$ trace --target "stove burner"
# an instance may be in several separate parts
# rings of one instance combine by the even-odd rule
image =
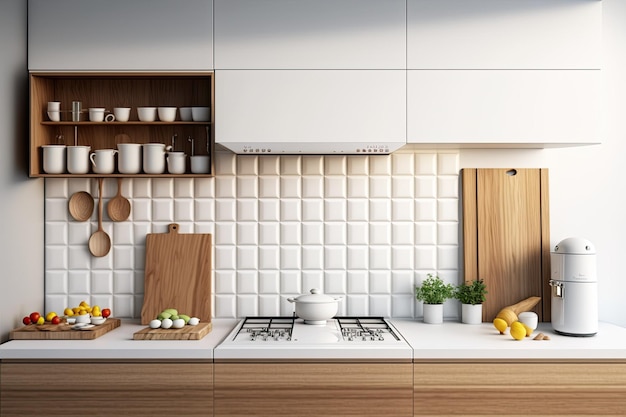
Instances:
[[[304,335],[310,335],[310,333],[302,333],[309,325],[301,323],[297,324],[298,328],[296,339],[293,339],[296,325],[296,318],[295,314],[291,317],[249,317],[245,318],[240,329],[235,335],[234,340],[239,336],[251,342],[289,342],[293,340],[302,339]],[[382,317],[336,317],[332,320],[329,320],[327,329],[330,333],[335,332],[337,338],[346,342],[364,342],[373,343],[385,341],[385,338],[392,340],[400,341],[400,338]],[[317,333],[318,337],[322,334],[327,335],[327,330],[322,333]]]

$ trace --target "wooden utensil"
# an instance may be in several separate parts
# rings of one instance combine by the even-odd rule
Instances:
[[[483,306],[483,321],[492,321],[502,308],[532,296],[541,297],[541,302],[534,310],[542,321],[550,321],[550,288],[548,284],[550,277],[548,169],[462,169],[463,209],[464,280],[484,279],[488,292],[487,299]]]
[[[83,222],[89,220],[93,212],[94,208],[94,202],[93,198],[89,193],[84,191],[80,191],[73,194],[70,199],[68,203],[69,211],[71,215],[76,221]]]
[[[127,220],[130,214],[131,210],[131,205],[130,201],[121,195],[122,181],[122,177],[117,179],[118,188],[117,193],[113,199],[109,200],[107,207],[107,212],[110,218],[115,222],[119,222]]]
[[[102,225],[103,203],[103,179],[98,177],[99,189],[98,214],[98,227],[97,231],[93,233],[89,240],[89,249],[93,256],[100,257],[107,255],[111,247],[111,241],[109,236],[103,229]]]
[[[33,324],[12,330],[9,334],[9,340],[93,340],[105,334],[121,325],[121,319],[108,317],[104,324],[93,327],[87,330],[78,330],[72,329],[70,325],[64,324],[55,325],[53,324],[35,325]]]
[[[147,324],[159,314],[164,308],[176,308],[180,313],[198,317],[201,322],[211,322],[211,234],[185,234],[179,233],[179,224],[169,224],[169,233],[151,234],[146,235],[146,251],[144,297],[141,313],[141,324]]]

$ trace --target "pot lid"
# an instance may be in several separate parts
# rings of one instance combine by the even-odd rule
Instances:
[[[310,294],[301,295],[293,300],[297,301],[299,303],[330,303],[330,302],[334,303],[338,301],[338,300],[330,296],[323,294],[320,289],[315,288],[310,290]]]
[[[589,240],[582,238],[575,237],[571,237],[563,240],[556,245],[554,249],[554,253],[567,254],[575,254],[592,255],[596,253],[595,247]]]

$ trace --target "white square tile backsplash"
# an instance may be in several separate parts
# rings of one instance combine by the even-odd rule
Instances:
[[[90,191],[97,201],[97,181],[86,179],[45,179],[45,290],[46,310],[61,310],[84,299],[111,307],[117,317],[139,317],[143,298],[146,233],[166,233],[169,222],[180,223],[182,233],[213,233],[213,261],[214,317],[229,318],[251,315],[291,314],[294,306],[285,299],[318,287],[330,295],[343,297],[338,314],[413,317],[421,316],[421,306],[413,297],[414,286],[431,272],[454,284],[459,282],[459,233],[458,184],[459,156],[457,152],[402,151],[388,156],[238,156],[224,152],[216,154],[216,178],[194,178],[124,179],[122,192],[132,203],[131,217],[127,222],[114,223],[104,214],[104,228],[111,237],[114,246],[105,258],[93,258],[88,251],[87,241],[97,226],[96,211],[88,222],[80,223],[73,220],[67,210],[68,198],[76,191]],[[105,179],[104,204],[117,193],[117,180]],[[446,304],[446,316],[457,317],[456,304]]]

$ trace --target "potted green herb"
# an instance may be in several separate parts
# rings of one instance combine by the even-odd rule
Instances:
[[[454,297],[454,287],[450,284],[445,284],[439,277],[432,274],[428,274],[428,277],[423,281],[421,286],[416,286],[415,291],[416,299],[424,302],[423,308],[424,322],[431,324],[439,324],[443,322],[443,304],[446,300]]]
[[[462,317],[462,322],[468,324],[478,324],[482,323],[482,304],[486,299],[487,290],[484,281],[479,279],[468,281],[456,287],[454,297],[460,301],[462,305],[462,309],[461,313]]]

